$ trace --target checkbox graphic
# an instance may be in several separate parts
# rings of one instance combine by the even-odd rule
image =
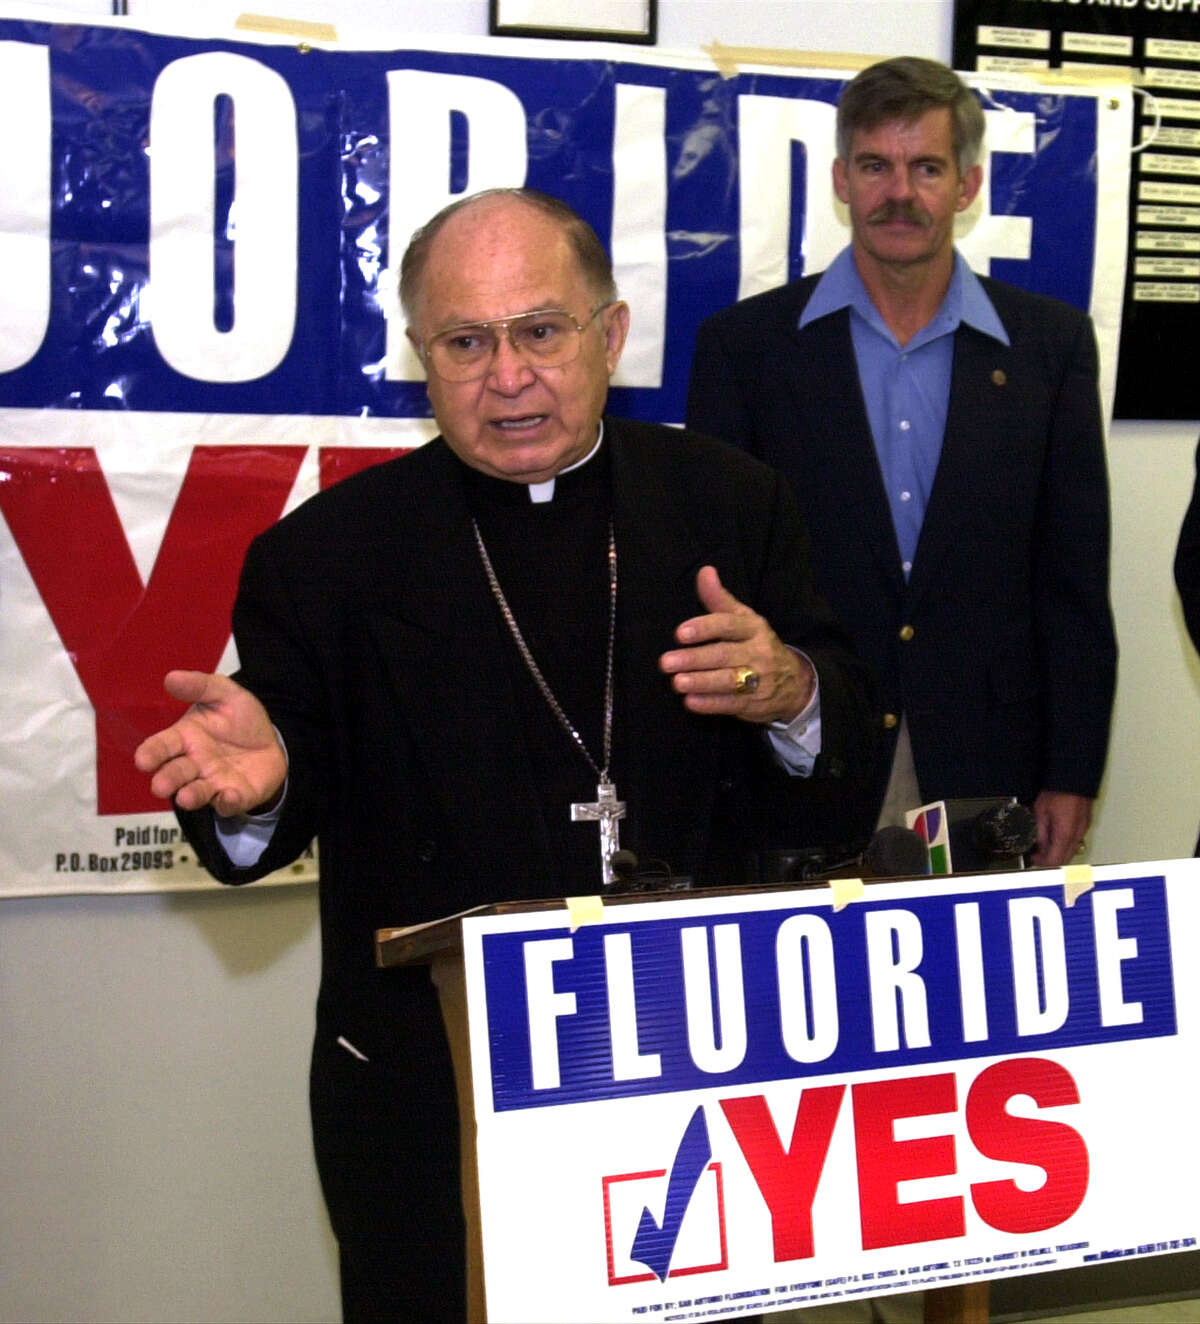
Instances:
[[[655,1281],[657,1275],[631,1256],[644,1209],[662,1211],[668,1187],[668,1170],[664,1169],[607,1176],[602,1179],[609,1286]],[[727,1243],[722,1164],[713,1160],[702,1171],[682,1222],[667,1276],[673,1278],[728,1269]]]

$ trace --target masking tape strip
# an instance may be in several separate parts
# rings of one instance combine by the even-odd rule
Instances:
[[[880,57],[849,53],[735,46],[728,46],[718,42],[714,42],[702,48],[711,59],[722,77],[728,78],[736,75],[742,65],[762,65],[776,67],[824,68],[860,70],[878,61]]]
[[[565,899],[570,919],[569,928],[572,933],[585,924],[592,924],[602,922],[604,915],[603,897],[597,895],[573,897]]]
[[[1066,865],[1063,870],[1064,903],[1067,909],[1073,907],[1078,898],[1094,887],[1094,875],[1092,865]]]
[[[884,57],[854,53],[734,46],[714,42],[702,48],[712,60],[719,74],[725,78],[736,76],[744,65],[792,68],[835,69],[857,72],[876,63]],[[1050,86],[1117,86],[1135,84],[1138,76],[1134,70],[1100,64],[1092,66],[1077,65],[1069,69],[1024,69],[1017,73],[994,74],[990,77],[1000,84],[1015,79]],[[970,83],[987,85],[989,75],[985,72],[970,74]]]
[[[838,912],[853,902],[861,900],[865,893],[865,886],[862,878],[841,878],[830,880],[834,912]]]
[[[250,13],[242,13],[237,18],[234,25],[236,29],[293,37],[301,41],[337,42],[337,30],[332,24]]]

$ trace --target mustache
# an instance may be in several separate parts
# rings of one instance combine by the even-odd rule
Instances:
[[[867,224],[879,224],[897,220],[927,228],[932,223],[929,214],[910,201],[888,201],[869,213],[867,219]]]

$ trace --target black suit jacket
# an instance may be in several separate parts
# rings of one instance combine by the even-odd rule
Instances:
[[[513,692],[510,640],[488,588],[473,537],[458,463],[440,438],[398,460],[374,467],[316,496],[255,541],[247,556],[234,614],[242,682],[261,698],[289,749],[289,780],[282,819],[264,856],[253,869],[234,869],[215,843],[210,813],[180,815],[201,858],[223,882],[246,882],[291,861],[318,834],[323,963],[312,1080],[317,1155],[335,1229],[341,1240],[402,1235],[409,1192],[456,1185],[453,1093],[435,1000],[423,972],[374,969],[374,933],[380,927],[420,922],[491,901],[599,890],[599,869],[586,879],[562,877],[550,853]],[[760,847],[822,841],[824,796],[849,794],[866,764],[871,727],[864,669],[847,650],[844,634],[811,591],[806,540],[790,493],[777,473],[727,446],[661,427],[608,419],[615,529],[619,558],[615,771],[619,794],[631,807],[622,843],[702,882],[743,882],[746,856]],[[813,781],[787,777],[771,761],[761,731],[738,721],[691,716],[656,665],[680,621],[701,612],[694,590],[696,571],[714,563],[730,591],[765,614],[784,640],[804,648],[818,669],[824,744]],[[339,1039],[370,1060],[365,1066]]]
[[[734,442],[783,471],[795,489],[813,541],[816,582],[881,679],[886,746],[876,782],[880,801],[894,745],[895,718],[906,712],[923,799],[1013,793],[1028,802],[1041,788],[1095,796],[1106,758],[1117,648],[1108,598],[1109,512],[1094,337],[1089,319],[1073,307],[984,278],[984,286],[1011,339],[1007,348],[963,324],[955,335],[952,381],[943,448],[910,577],[905,580],[858,378],[846,309],[798,329],[798,319],[818,279],[810,277],[732,306],[702,324],[698,338],[687,411],[688,425]]]

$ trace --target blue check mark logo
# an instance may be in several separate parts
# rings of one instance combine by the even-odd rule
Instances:
[[[711,1147],[703,1107],[699,1105],[690,1119],[679,1144],[669,1176],[661,1227],[649,1209],[644,1207],[630,1254],[632,1259],[647,1266],[660,1281],[665,1281],[670,1268],[683,1220],[698,1183],[712,1156]]]

